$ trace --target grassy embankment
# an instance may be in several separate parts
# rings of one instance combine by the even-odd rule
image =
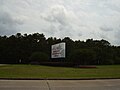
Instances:
[[[0,78],[46,78],[44,79],[49,78],[72,78],[70,79],[75,78],[120,78],[120,65],[111,65],[101,66],[97,66],[97,68],[91,69],[76,68],[60,67],[52,67],[48,66],[32,65],[2,65],[4,66],[0,66]]]

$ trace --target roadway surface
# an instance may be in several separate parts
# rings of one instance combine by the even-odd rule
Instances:
[[[0,90],[120,90],[120,79],[109,79],[107,80],[0,80]]]

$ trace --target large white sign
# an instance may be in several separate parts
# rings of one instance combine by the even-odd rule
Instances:
[[[51,51],[51,58],[65,58],[65,43],[61,43],[53,45],[52,44]]]

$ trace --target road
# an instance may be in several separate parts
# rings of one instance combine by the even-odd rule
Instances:
[[[0,80],[0,90],[120,90],[120,79],[110,79],[108,80]]]

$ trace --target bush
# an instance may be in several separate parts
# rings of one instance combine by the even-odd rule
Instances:
[[[117,57],[116,55],[115,62],[114,60],[115,64],[120,64],[120,57]]]
[[[36,52],[32,53],[32,55],[30,57],[30,61],[33,62],[38,63],[43,62],[47,62],[49,60],[49,56],[45,53],[41,52]]]

